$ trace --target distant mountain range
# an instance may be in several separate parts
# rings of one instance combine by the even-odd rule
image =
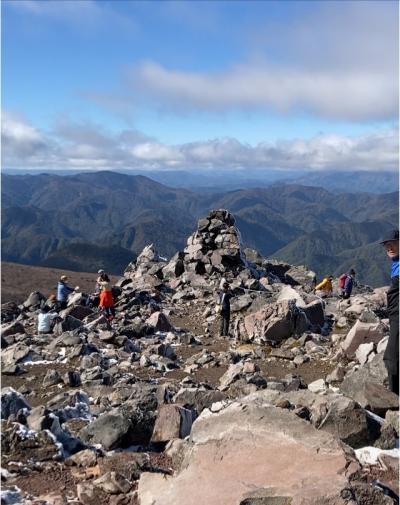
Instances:
[[[195,192],[205,193],[214,193],[230,191],[239,189],[264,188],[272,185],[293,184],[322,187],[332,192],[350,192],[387,193],[399,190],[399,178],[397,172],[367,171],[320,171],[298,170],[221,169],[185,170],[135,170],[125,169],[117,172],[127,175],[142,175],[169,187],[188,189]],[[3,173],[11,175],[37,175],[43,173],[43,170],[4,169]],[[83,172],[70,170],[48,170],[49,174],[65,176],[76,175]]]
[[[236,217],[244,245],[257,249],[265,256],[273,256],[294,264],[306,264],[321,276],[329,273],[338,274],[352,266],[358,271],[360,280],[372,285],[387,285],[389,266],[378,242],[384,232],[398,225],[398,194],[333,193],[325,189],[297,184],[277,184],[264,188],[252,188],[223,192],[193,192],[185,189],[171,188],[143,176],[133,176],[111,172],[88,172],[68,176],[46,175],[2,175],[2,260],[81,271],[94,271],[101,267],[118,274],[148,243],[155,243],[161,255],[170,256],[184,247],[186,238],[195,228],[197,220],[213,208],[228,208]]]

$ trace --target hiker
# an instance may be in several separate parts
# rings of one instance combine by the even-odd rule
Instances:
[[[332,296],[333,288],[332,284],[333,278],[334,277],[330,275],[330,276],[324,278],[323,281],[318,284],[315,288],[315,294],[320,297],[323,298],[327,297]]]
[[[105,314],[108,320],[113,320],[115,316],[114,302],[111,287],[110,280],[107,274],[104,271],[100,276],[97,281],[100,287],[100,299],[99,306],[100,310],[104,311]]]
[[[99,276],[96,280],[95,293],[97,295],[99,295],[101,291],[101,287],[100,283],[107,280],[107,278],[109,283],[109,279],[107,275],[103,269],[99,269],[97,273],[99,274]]]
[[[86,306],[90,307],[91,308],[97,307],[99,306],[100,298],[100,294],[102,290],[101,285],[100,283],[109,281],[109,279],[107,275],[103,269],[99,269],[97,273],[99,274],[99,276],[96,280],[95,288],[93,294],[89,294],[87,297],[86,302]]]
[[[51,312],[49,307],[45,305],[40,311],[38,315],[38,334],[47,334],[52,333],[54,325],[57,319],[61,319],[57,312]]]
[[[230,309],[230,301],[233,295],[229,288],[230,287],[228,283],[224,282],[222,291],[219,295],[220,315],[221,319],[220,330],[220,336],[229,336]]]
[[[46,301],[44,305],[44,307],[46,307],[50,310],[56,310],[57,306],[57,300],[56,296],[57,295],[51,294]]]
[[[341,297],[344,299],[349,299],[351,295],[353,288],[355,284],[355,280],[356,272],[352,269],[351,269],[348,274],[342,274],[339,278],[339,287],[341,291]]]
[[[67,307],[68,299],[69,295],[75,291],[79,290],[79,286],[74,287],[76,288],[71,288],[67,283],[68,278],[66,275],[62,275],[58,283],[57,288],[57,301],[59,309],[63,310]]]
[[[391,285],[387,293],[387,309],[389,317],[389,323],[390,329],[388,342],[383,359],[388,373],[389,387],[391,391],[399,395],[399,230],[393,230],[381,243],[384,247],[387,255],[391,260]]]

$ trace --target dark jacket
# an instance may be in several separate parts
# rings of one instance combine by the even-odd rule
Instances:
[[[399,350],[399,276],[392,277],[392,283],[387,293],[387,304],[389,317],[390,331],[388,343],[383,358],[390,373],[394,374],[398,374]]]
[[[231,311],[230,310],[230,300],[232,299],[233,295],[232,293],[228,291],[229,292],[221,292],[219,295],[220,302],[222,311],[227,312]]]
[[[399,275],[391,278],[392,282],[387,294],[387,305],[389,317],[392,316],[399,316]]]
[[[345,283],[344,290],[346,294],[351,295],[353,289],[354,283],[354,279],[351,275],[347,275],[347,277]]]

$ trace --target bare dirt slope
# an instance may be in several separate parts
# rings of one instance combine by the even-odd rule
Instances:
[[[80,286],[81,290],[88,293],[93,291],[97,276],[97,272],[91,273],[67,271],[57,269],[25,265],[7,262],[1,262],[1,298],[2,302],[13,301],[19,303],[23,302],[32,291],[39,291],[46,296],[56,292],[57,281],[63,273],[69,277],[69,284],[72,286]],[[118,276],[111,276],[112,282],[116,282]]]

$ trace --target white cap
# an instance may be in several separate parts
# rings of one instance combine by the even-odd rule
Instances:
[[[98,274],[100,274],[104,273],[104,270],[100,269],[99,271],[98,269]]]

